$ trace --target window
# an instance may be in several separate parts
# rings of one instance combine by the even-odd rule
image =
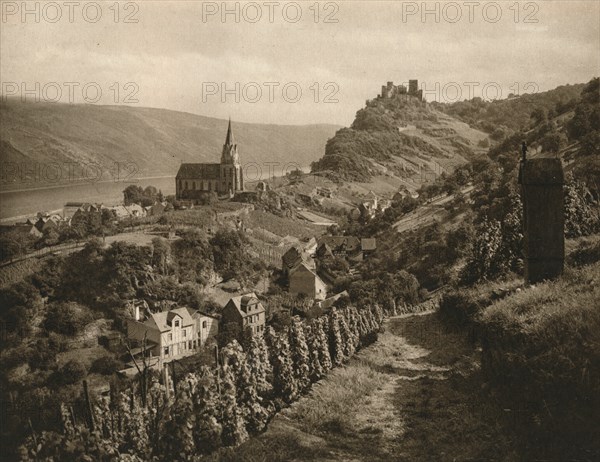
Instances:
[[[190,349],[191,351],[192,347],[192,341],[189,341],[188,344],[188,349]]]
[[[173,340],[173,336],[172,333],[169,333],[168,336],[168,340],[171,341]]]
[[[183,329],[183,337],[186,337],[187,335],[187,330],[185,329]]]
[[[164,356],[169,356],[169,347],[165,347],[164,350]]]
[[[202,328],[205,329],[207,328],[207,321],[203,321],[202,324]]]
[[[179,327],[180,324],[178,319],[177,321],[176,319],[175,323],[175,327]]]

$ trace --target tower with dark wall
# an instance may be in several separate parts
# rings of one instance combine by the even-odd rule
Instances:
[[[564,174],[560,158],[546,158],[526,159],[526,148],[524,144],[519,176],[522,189],[524,241],[525,269],[525,280],[530,283],[535,283],[548,279],[553,279],[562,273],[564,262],[564,195],[563,190]]]
[[[409,80],[409,94],[412,95],[416,95],[418,91],[418,80]]]

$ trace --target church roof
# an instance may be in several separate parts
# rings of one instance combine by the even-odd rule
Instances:
[[[182,163],[176,176],[177,179],[213,179],[217,180],[220,179],[220,163]]]
[[[231,126],[231,119],[229,119],[228,129],[225,142],[225,145],[231,145],[235,144],[235,142]]]

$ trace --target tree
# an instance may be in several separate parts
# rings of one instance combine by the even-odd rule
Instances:
[[[239,232],[221,229],[215,235],[210,241],[213,251],[215,268],[224,278],[228,279],[240,275],[248,258],[246,254],[245,247],[247,243],[247,238]]]
[[[144,193],[143,189],[139,186],[135,185],[128,185],[123,192],[124,198],[124,204],[127,206],[135,203],[139,204]]]
[[[91,322],[91,317],[87,311],[87,308],[80,305],[74,302],[65,302],[59,303],[51,304],[47,312],[43,327],[49,331],[58,333],[69,336],[74,336],[80,333],[87,323]]]
[[[169,243],[170,242],[163,238],[157,237],[152,239],[152,254],[151,261],[153,266],[159,270],[160,274],[164,275],[168,274],[171,256],[171,248]]]

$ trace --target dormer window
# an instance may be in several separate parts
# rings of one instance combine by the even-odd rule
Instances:
[[[179,327],[180,325],[180,324],[179,320],[175,320],[175,324],[174,322],[175,327]]]

